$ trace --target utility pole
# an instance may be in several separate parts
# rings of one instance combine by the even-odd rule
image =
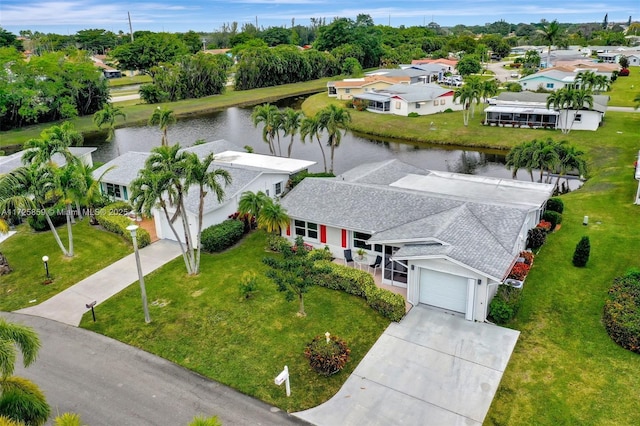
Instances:
[[[134,37],[132,27],[131,21],[130,14],[131,13],[127,12],[128,14],[128,18],[130,33],[131,42],[133,42],[134,41]]]

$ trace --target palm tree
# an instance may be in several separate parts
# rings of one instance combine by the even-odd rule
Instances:
[[[331,104],[318,112],[319,129],[326,130],[328,137],[328,145],[331,149],[330,160],[331,160],[329,173],[334,173],[334,156],[335,148],[339,147],[342,135],[342,130],[343,128],[346,134],[346,129],[351,121],[351,117],[350,112],[346,109],[335,105],[335,104]]]
[[[126,115],[121,108],[110,103],[106,103],[102,109],[93,114],[93,122],[100,130],[103,125],[107,125],[108,134],[107,135],[106,141],[111,141],[115,134],[115,122],[117,117],[121,117],[126,121]]]
[[[18,348],[21,352],[24,366],[28,367],[36,360],[40,344],[39,337],[32,328],[23,325],[7,322],[4,318],[0,318],[0,369],[0,404],[3,408],[1,414],[15,421],[27,424],[42,425],[47,419],[51,410],[44,395],[34,383],[24,378],[13,376]]]
[[[168,137],[167,133],[169,125],[174,124],[176,120],[172,110],[168,109],[166,106],[161,108],[158,106],[153,113],[148,121],[149,125],[158,125],[162,133],[162,137],[161,146],[168,146]]]
[[[583,110],[585,107],[585,103],[589,109],[593,108],[593,104],[594,100],[590,90],[580,89],[577,90],[573,89],[572,102],[571,108],[574,110],[574,113],[572,121],[566,133],[569,133],[575,121],[579,111]]]
[[[231,183],[231,176],[227,170],[213,167],[211,171],[210,169],[214,159],[214,154],[210,153],[202,160],[194,153],[189,153],[186,158],[185,177],[184,188],[188,188],[192,185],[197,185],[199,192],[198,223],[195,245],[196,249],[196,254],[193,274],[198,274],[200,261],[201,247],[200,243],[202,230],[204,207],[205,198],[208,193],[207,189],[211,190],[215,195],[218,203],[221,203],[225,195],[224,189],[221,183],[226,186]]]
[[[279,131],[279,119],[276,117],[280,115],[279,109],[275,105],[268,104],[261,105],[254,107],[251,116],[252,122],[255,128],[261,123],[263,124],[262,135],[264,142],[268,144],[271,155],[276,155],[275,151],[274,140]]]
[[[465,85],[469,91],[472,97],[470,100],[470,106],[471,118],[473,118],[475,114],[475,107],[474,103],[479,105],[482,99],[482,94],[484,86],[483,82],[479,76],[468,76],[465,82]]]
[[[540,175],[539,182],[543,182],[543,175],[546,170],[547,172],[547,184],[551,179],[551,173],[557,168],[559,161],[558,152],[556,146],[558,144],[549,137],[546,141],[537,141],[536,139],[532,147],[532,165],[540,170]]]
[[[324,172],[327,173],[327,164],[326,157],[320,137],[320,131],[321,131],[319,119],[317,115],[313,117],[304,117],[301,123],[300,130],[300,134],[302,142],[304,143],[308,135],[311,143],[313,140],[314,135],[321,150],[324,167]]]
[[[280,234],[283,227],[289,226],[290,219],[283,207],[278,203],[274,202],[271,198],[267,198],[264,205],[260,211],[260,214],[257,220],[258,227],[268,232]]]
[[[581,177],[587,174],[587,164],[585,159],[583,158],[584,152],[572,145],[568,145],[566,141],[562,141],[555,145],[558,156],[558,162],[557,166],[558,170],[558,177],[555,184],[557,189],[559,185],[559,182],[562,176],[566,176],[567,186],[569,183],[568,172],[577,171]]]
[[[480,101],[480,105],[483,105],[481,112],[484,108],[484,106],[489,98],[494,96],[498,93],[499,87],[499,82],[495,79],[491,79],[489,80],[485,80],[481,83],[479,93]]]
[[[560,31],[560,27],[558,22],[555,20],[546,25],[542,23],[542,30],[543,36],[545,41],[547,41],[548,49],[546,65],[546,68],[549,68],[551,66],[550,61],[550,53],[551,47],[557,40],[559,36]]]
[[[73,156],[68,148],[74,145],[81,145],[83,141],[83,137],[74,127],[72,123],[66,121],[60,125],[53,126],[42,131],[39,139],[30,139],[24,145],[24,153],[21,160],[25,164],[35,164],[39,166],[59,166],[52,161],[55,154],[61,154],[67,163],[73,161]]]
[[[469,120],[470,108],[472,108],[472,103],[478,98],[478,94],[477,89],[470,85],[465,84],[455,91],[454,96],[454,101],[460,99],[460,101],[463,106],[463,120],[464,126],[468,126]]]
[[[507,169],[512,170],[512,178],[517,180],[517,173],[519,169],[525,167],[527,160],[526,155],[526,148],[524,144],[518,144],[510,149],[509,153],[506,156],[506,161],[505,165]]]
[[[290,135],[290,140],[287,152],[287,157],[290,158],[294,141],[294,137],[300,127],[303,114],[300,112],[288,107],[283,111],[282,116],[282,127],[285,136]]]
[[[93,174],[92,168],[87,164],[81,161],[76,164],[76,168],[78,179],[82,180],[85,190],[82,194],[77,194],[79,204],[87,208],[90,219],[90,223],[93,225],[97,224],[95,217],[95,205],[100,202],[103,196],[100,189],[100,186],[105,174],[114,169],[117,166],[112,166],[108,168],[96,179]],[[78,217],[82,217],[81,212]]]
[[[8,174],[0,176],[0,211],[37,210],[42,211],[58,245],[65,257],[69,255],[61,240],[53,223],[46,207],[51,195],[57,190],[57,186],[55,174],[51,167],[39,167],[35,165],[19,167]]]
[[[263,207],[268,201],[267,201],[269,197],[263,192],[259,191],[255,193],[250,191],[246,191],[242,193],[242,194],[238,204],[238,212],[242,214],[247,214],[251,216],[257,220],[260,215],[260,212]]]
[[[568,119],[569,115],[569,110],[575,103],[575,99],[576,91],[569,87],[564,87],[552,93],[547,97],[546,107],[553,106],[553,108],[560,111],[564,110],[565,116],[561,129],[562,133],[569,133],[569,127]]]
[[[86,192],[85,180],[79,175],[78,168],[78,164],[81,160],[75,159],[75,161],[66,165],[65,167],[59,169],[55,169],[55,176],[58,188],[61,193],[63,202],[65,206],[66,214],[68,241],[68,256],[73,258],[74,252],[73,241],[72,222],[73,216],[72,203],[79,200],[82,195]]]

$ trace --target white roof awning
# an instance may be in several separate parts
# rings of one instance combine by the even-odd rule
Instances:
[[[486,108],[485,112],[511,113],[528,114],[551,115],[559,115],[558,111],[541,108],[526,107],[522,107],[504,106],[493,105]]]

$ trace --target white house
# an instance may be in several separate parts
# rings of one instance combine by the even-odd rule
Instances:
[[[397,84],[387,88],[365,93],[354,95],[354,99],[360,99],[366,101],[368,104],[367,110],[373,112],[384,113],[407,116],[411,113],[416,113],[420,115],[427,115],[442,112],[448,109],[455,110],[462,110],[462,105],[458,102],[454,102],[454,91],[435,84]]]
[[[7,156],[0,156],[0,175],[8,173],[22,166],[23,166],[22,157],[25,151],[23,150]],[[72,154],[89,167],[93,167],[92,153],[98,148],[92,147],[69,147],[69,150]],[[52,157],[52,161],[58,166],[63,166],[66,164],[66,160],[62,154],[56,154]]]
[[[261,191],[273,198],[279,197],[286,191],[288,180],[295,174],[307,169],[316,162],[243,152],[227,149],[236,147],[224,139],[182,149],[186,152],[193,152],[202,158],[212,152],[216,152],[212,167],[228,171],[233,181],[227,186],[223,185],[225,193],[224,199],[219,203],[213,194],[206,195],[204,206],[203,228],[220,223],[237,211],[239,199],[242,193],[246,191],[256,192]],[[128,201],[131,195],[130,185],[144,165],[150,153],[146,152],[129,152],[110,161],[94,171],[94,176],[99,177],[104,173],[101,185],[102,192],[116,199]],[[199,203],[199,193],[197,187],[191,187],[184,201],[191,238],[195,239],[197,232],[197,219]],[[176,239],[163,212],[154,208],[153,215],[157,236],[162,239]],[[183,233],[180,225],[177,232],[182,240]],[[175,207],[169,207],[171,213],[175,212]]]
[[[382,277],[384,283],[407,288],[407,301],[413,304],[423,303],[461,314],[470,321],[485,321],[490,302],[526,245],[527,231],[538,223],[547,199],[552,195],[553,185],[423,170],[394,160],[363,165],[334,178],[306,178],[284,197],[282,203],[291,218],[290,227],[283,233],[291,240],[300,235],[308,243],[319,248],[328,247],[336,258],[344,258],[344,250],[361,248],[366,250],[372,259],[379,255],[382,259]]]
[[[523,91],[524,92],[504,92],[497,96],[488,100],[490,106],[485,109],[485,125],[530,128],[543,128],[560,129],[569,127],[573,130],[597,130],[603,121],[607,108],[608,96],[598,95],[593,95],[593,104],[591,108],[587,103],[581,110],[567,109],[556,109],[546,106],[548,94]]]

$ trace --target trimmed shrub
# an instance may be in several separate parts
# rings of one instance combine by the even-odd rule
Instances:
[[[369,306],[375,310],[381,313],[384,317],[396,322],[398,322],[403,318],[406,313],[405,301],[403,297],[399,294],[394,293],[385,289],[377,288],[367,299]]]
[[[548,200],[546,206],[546,211],[554,211],[559,213],[562,214],[564,209],[564,205],[563,201],[559,198],[557,197],[553,197]]]
[[[406,311],[405,303],[404,299],[401,295],[393,293],[387,290],[376,287],[373,277],[368,272],[336,264],[326,260],[315,262],[318,269],[329,271],[322,273],[318,273],[314,278],[314,284],[335,290],[340,290],[364,298],[371,307],[382,314],[384,317],[397,322],[405,315]]]
[[[201,236],[201,241],[202,249],[210,253],[222,251],[230,247],[239,241],[244,234],[245,224],[241,221],[228,219],[219,224],[211,226],[203,230]]]
[[[107,205],[97,214],[102,213],[107,213],[114,214],[125,215],[132,211],[132,208],[130,204],[124,201],[117,201]]]
[[[328,343],[326,336],[317,336],[305,347],[304,354],[309,361],[310,365],[315,371],[324,376],[329,376],[337,373],[343,369],[347,362],[351,351],[345,341],[335,336],[329,336]]]
[[[619,71],[618,76],[620,77],[630,76],[630,72],[629,68],[623,68]]]
[[[32,214],[27,217],[27,222],[32,229],[37,232],[47,231],[51,229],[50,228],[47,222],[44,214],[40,213],[39,209],[34,212],[37,214]],[[46,209],[46,210],[49,215],[54,226],[57,227],[66,223],[66,211],[62,208],[50,207]]]
[[[588,236],[583,236],[579,242],[576,246],[573,257],[573,265],[577,267],[583,267],[587,264],[590,254],[590,241]]]
[[[416,112],[412,112],[408,114],[408,117],[413,118],[420,117],[420,115]]]
[[[119,203],[115,203],[109,205],[102,209],[97,210],[95,217],[99,225],[108,231],[122,236],[132,244],[132,240],[130,232],[126,228],[134,223],[126,216],[123,216],[121,212],[127,212],[131,209],[125,209]],[[149,233],[144,229],[139,227],[136,232],[136,236],[138,247],[141,248],[148,246],[151,242]]]
[[[606,330],[612,340],[624,348],[640,354],[640,272],[636,271],[628,272],[625,276],[615,278],[613,285],[608,292],[608,299],[605,303],[603,314],[603,322]]]
[[[548,210],[543,213],[542,218],[545,221],[550,222],[551,226],[551,230],[555,229],[557,225],[562,223],[562,215],[556,211]]]
[[[518,289],[510,286],[500,285],[496,294],[489,306],[489,315],[494,322],[498,324],[505,324],[513,318],[514,318],[519,309],[521,302],[522,289]]]
[[[527,248],[535,250],[539,249],[546,242],[546,238],[547,232],[545,229],[536,227],[529,230],[528,233],[527,244]]]
[[[257,224],[255,216],[248,213],[243,214],[236,212],[228,216],[228,219],[241,221],[244,225],[244,232],[245,234],[256,228]]]
[[[295,187],[298,184],[305,178],[308,177],[334,177],[336,176],[332,173],[324,172],[315,173],[311,173],[303,171],[293,176],[289,181],[288,186],[291,188]]]
[[[541,228],[545,230],[545,232],[550,232],[552,228],[552,223],[544,220],[541,220],[536,226],[536,228]]]

